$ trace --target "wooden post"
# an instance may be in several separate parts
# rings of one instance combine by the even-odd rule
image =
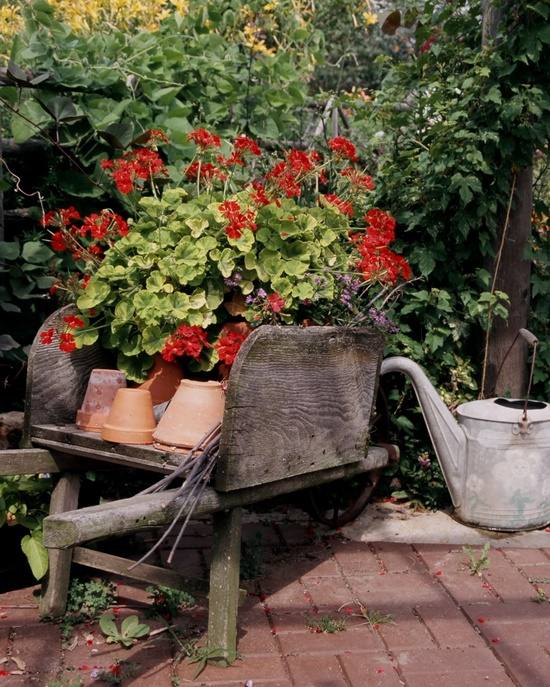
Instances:
[[[49,549],[49,566],[48,575],[43,590],[43,594],[40,604],[40,615],[44,617],[57,617],[63,614],[65,610],[70,579],[70,573],[73,549]],[[50,504],[50,515],[77,509],[80,486],[80,478],[78,474],[72,473],[65,473],[60,478],[52,493]]]
[[[237,636],[237,613],[239,598],[240,557],[241,535],[241,508],[235,508],[214,515],[214,537],[212,551],[212,560],[210,572],[209,612],[208,633],[208,649],[220,649],[224,657],[231,661],[236,658]]]
[[[502,244],[502,252],[494,285],[495,289],[507,293],[510,300],[508,321],[494,318],[488,334],[486,361],[487,372],[482,391],[483,396],[506,395],[520,397],[525,394],[528,378],[526,361],[527,345],[522,339],[518,340],[504,361],[504,358],[520,328],[527,328],[530,306],[531,261],[525,258],[531,233],[532,195],[532,165],[518,170],[516,174],[515,187],[508,226],[505,226],[505,212],[502,216],[501,232],[496,241],[496,250]],[[499,0],[483,0],[482,47],[487,48],[493,44],[498,45],[498,32],[503,19],[513,6],[511,2]],[[505,230],[504,241],[502,234]],[[496,379],[498,369],[500,373]]]

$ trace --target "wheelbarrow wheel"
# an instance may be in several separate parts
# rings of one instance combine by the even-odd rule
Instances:
[[[309,489],[306,494],[305,505],[306,510],[315,520],[332,528],[339,528],[351,522],[362,513],[378,484],[383,474],[383,468],[379,468],[352,478]],[[389,418],[387,398],[381,385],[379,385],[376,401],[375,411],[371,425],[372,444],[384,446],[390,453],[390,460],[397,460],[398,454],[395,447],[388,443],[389,431]]]
[[[351,522],[363,512],[383,473],[383,469],[379,468],[345,481],[308,489],[306,509],[315,520],[335,530]]]

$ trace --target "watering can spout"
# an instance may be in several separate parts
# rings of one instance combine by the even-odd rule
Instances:
[[[447,407],[440,398],[424,371],[419,365],[407,358],[397,356],[382,360],[381,374],[400,372],[406,374],[411,380],[427,426],[429,434],[453,501],[454,508],[459,508],[461,504],[462,481],[466,457],[466,436]]]

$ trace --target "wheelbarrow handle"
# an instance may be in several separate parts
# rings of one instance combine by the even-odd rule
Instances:
[[[525,339],[530,346],[534,346],[539,343],[539,341],[537,337],[528,330],[524,328],[520,328],[519,330],[519,334]]]

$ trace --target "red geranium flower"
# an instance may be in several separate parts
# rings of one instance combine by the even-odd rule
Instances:
[[[55,329],[52,327],[40,333],[40,339],[41,343],[46,345],[52,343],[54,339],[55,335]]]
[[[85,322],[77,316],[71,315],[63,317],[63,321],[68,324],[66,325],[71,329],[77,329],[85,327]]]
[[[221,337],[215,345],[215,347],[218,352],[219,359],[228,366],[232,365],[239,350],[243,342],[247,337],[249,333],[229,332]]]
[[[331,150],[338,156],[353,161],[357,161],[357,154],[355,145],[348,139],[340,135],[329,140],[328,145]]]
[[[344,214],[350,217],[354,216],[353,215],[353,207],[350,201],[345,201],[334,194],[326,194],[324,197],[330,204],[336,207]]]
[[[236,201],[227,200],[219,204],[219,210],[230,223],[225,228],[226,235],[230,238],[236,239],[240,238],[244,229],[256,230],[255,218],[255,214],[253,210],[242,210],[240,204]]]
[[[65,237],[61,231],[57,231],[52,234],[50,241],[51,248],[56,252],[62,252],[67,249],[67,245],[65,241]]]
[[[221,141],[220,137],[210,132],[203,128],[199,128],[187,134],[187,139],[196,143],[200,147],[204,149],[210,147],[221,147]]]
[[[199,358],[204,347],[209,345],[207,339],[207,334],[205,330],[198,326],[191,326],[183,324],[177,328],[175,333],[168,338],[161,353],[163,359],[169,362],[173,362],[175,358],[186,355],[195,359]]]
[[[207,162],[198,163],[200,162],[196,160],[189,164],[185,170],[186,177],[190,180],[196,180],[200,170],[200,177],[205,180],[216,179],[224,182],[227,178],[227,174],[211,163]]]
[[[59,336],[59,349],[65,352],[71,352],[76,350],[76,344],[73,333],[66,332],[68,333],[61,333]]]
[[[285,306],[285,301],[280,295],[276,293],[271,293],[267,298],[267,302],[268,306],[272,312],[277,313],[281,312]]]
[[[261,155],[261,150],[257,142],[243,134],[241,134],[235,139],[234,146],[235,150],[241,153],[248,152],[253,155],[257,156]]]

